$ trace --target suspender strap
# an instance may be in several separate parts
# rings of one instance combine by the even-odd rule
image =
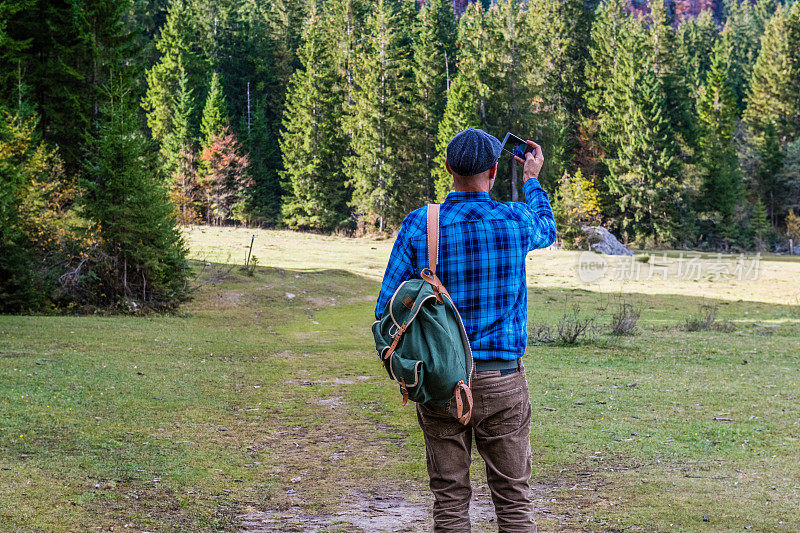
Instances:
[[[438,260],[439,234],[439,216],[440,204],[428,204],[427,209],[427,224],[428,246],[428,265],[431,272],[435,277]]]

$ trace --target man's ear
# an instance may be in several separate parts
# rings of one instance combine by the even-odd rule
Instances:
[[[498,166],[498,162],[496,162],[490,170],[489,178],[490,180],[494,180],[495,179]]]
[[[453,175],[453,172],[448,162],[446,160],[445,162],[445,166],[446,170],[449,174]]]

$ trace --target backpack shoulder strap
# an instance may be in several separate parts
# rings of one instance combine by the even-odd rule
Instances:
[[[435,277],[438,260],[439,242],[439,218],[440,204],[434,204],[432,203],[427,205],[427,225],[428,247],[428,267]]]
[[[443,302],[443,294],[449,296],[449,295],[436,274],[436,267],[438,262],[439,242],[439,218],[440,204],[428,204],[427,209],[427,225],[428,247],[428,268],[423,269],[420,275],[423,279],[432,285],[436,298],[439,303]]]

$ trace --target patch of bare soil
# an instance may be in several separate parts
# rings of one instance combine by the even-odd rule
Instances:
[[[252,533],[283,532],[345,531],[352,532],[372,532],[427,531],[431,528],[430,503],[426,501],[410,501],[400,492],[377,495],[370,495],[356,490],[349,499],[339,505],[341,510],[328,514],[317,514],[305,513],[300,506],[295,506],[283,511],[251,511],[240,516],[242,532]],[[473,524],[489,526],[494,520],[492,504],[483,497],[476,495],[473,499],[470,513]]]
[[[336,306],[336,299],[332,297],[322,297],[308,296],[306,299],[313,307],[320,308],[332,306]]]
[[[370,376],[356,376],[355,379],[338,378],[338,377],[330,379],[320,380],[286,380],[286,384],[292,384],[304,386],[308,386],[320,384],[326,384],[349,385],[355,384],[357,382],[366,381],[372,379]]]
[[[349,303],[368,302],[377,302],[377,295],[368,295],[360,296],[356,297],[352,297],[345,300],[345,303],[351,304]]]
[[[407,491],[401,492],[390,492],[382,494],[354,491],[349,498],[338,505],[339,511],[328,513],[314,513],[302,510],[299,496],[294,500],[298,503],[283,510],[259,511],[251,508],[239,516],[241,533],[308,532],[333,531],[382,533],[431,531],[432,526],[431,510],[433,496],[428,492]],[[578,531],[583,530],[576,524],[571,524],[569,517],[560,515],[550,507],[550,502],[555,501],[552,494],[565,488],[562,484],[552,485],[539,483],[531,485],[538,520],[543,517],[566,527],[557,531]],[[473,531],[497,531],[496,519],[488,487],[484,484],[474,487],[473,496],[470,508],[470,515]]]
[[[318,531],[362,532],[428,531],[432,529],[432,497],[424,480],[404,481],[381,478],[381,471],[371,468],[372,464],[402,460],[405,443],[401,430],[377,421],[347,416],[348,398],[340,393],[315,398],[306,403],[316,406],[313,416],[323,418],[325,423],[285,426],[262,437],[247,448],[257,460],[267,450],[271,457],[280,458],[278,464],[273,464],[268,475],[276,485],[267,508],[254,502],[241,502],[232,517],[236,521],[238,530],[244,533]],[[570,465],[555,476],[533,480],[532,488],[539,531],[613,531],[613,525],[596,521],[595,512],[611,488],[605,470],[630,467],[604,458],[603,462],[592,460]],[[472,517],[473,531],[498,531],[492,502],[486,483],[473,485]],[[319,383],[332,383],[345,386],[354,384],[369,376],[348,376],[339,380],[292,380],[291,383],[303,386]],[[375,434],[396,433],[396,439]]]
[[[244,294],[240,291],[234,290],[226,290],[224,291],[219,291],[217,295],[216,302],[219,305],[225,307],[236,307],[241,306]]]
[[[93,497],[86,506],[92,519],[91,530],[113,531],[117,529],[136,531],[152,531],[155,523],[159,528],[169,524],[170,529],[180,531],[196,530],[201,527],[195,515],[179,502],[177,494],[171,489],[159,486],[153,482],[139,481],[104,483],[98,491],[103,493],[103,497]],[[235,517],[219,515],[224,523],[217,524],[224,528],[230,528]]]

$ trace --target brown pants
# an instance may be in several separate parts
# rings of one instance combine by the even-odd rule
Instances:
[[[501,532],[536,532],[529,481],[532,469],[530,439],[530,426],[531,410],[527,380],[523,370],[502,376],[500,371],[479,372],[473,376],[472,391],[474,403],[471,419],[468,426],[462,426],[455,417],[455,400],[441,407],[430,403],[417,405],[417,416],[424,435],[430,486],[435,499],[433,513],[435,532],[470,532],[469,508],[472,492],[469,477],[472,441],[474,435],[477,449],[486,464],[487,479]]]

